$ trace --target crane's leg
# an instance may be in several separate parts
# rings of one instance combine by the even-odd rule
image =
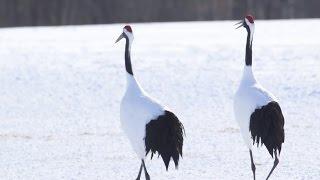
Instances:
[[[277,151],[275,149],[274,151],[275,157],[274,164],[267,178],[265,179],[268,180],[274,170],[278,164],[279,162],[277,155]]]
[[[147,171],[144,160],[142,160],[142,163],[144,168],[145,176],[146,180],[150,180],[150,177]]]
[[[141,164],[138,176],[137,176],[136,180],[140,180],[141,173],[143,165],[142,161]]]
[[[254,180],[256,179],[255,172],[256,168],[253,160],[253,157],[251,149],[249,150],[250,154],[251,162],[251,167],[253,174]]]

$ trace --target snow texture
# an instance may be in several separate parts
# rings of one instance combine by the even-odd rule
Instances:
[[[127,180],[136,178],[140,164],[120,125],[120,102],[126,88],[126,74],[124,66],[124,41],[114,45],[114,41],[122,32],[123,24],[108,25],[56,27],[24,28],[0,29],[0,179],[55,179],[79,180],[98,179]],[[132,58],[133,70],[137,79],[148,94],[169,107],[179,118],[184,125],[186,132],[184,147],[184,158],[180,161],[179,170],[175,170],[172,162],[167,173],[160,157],[145,161],[151,177],[158,180],[177,179],[192,180],[251,179],[252,175],[248,150],[243,141],[233,114],[233,96],[239,85],[244,63],[246,33],[244,29],[236,30],[233,25],[238,21],[212,22],[162,23],[132,24],[135,40],[132,46]],[[271,179],[282,179],[315,180],[320,178],[320,110],[320,19],[306,20],[255,21],[255,33],[253,43],[253,64],[256,79],[279,99],[285,118],[285,142],[281,151],[280,162]],[[254,150],[254,156],[257,166],[257,179],[265,179],[273,163],[266,149]]]

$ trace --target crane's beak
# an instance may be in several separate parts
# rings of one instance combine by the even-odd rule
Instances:
[[[124,33],[122,33],[115,42],[115,43],[119,42],[123,37],[124,39]]]
[[[235,26],[239,25],[239,26],[235,28],[237,29],[244,26],[244,21],[243,20],[235,24]]]

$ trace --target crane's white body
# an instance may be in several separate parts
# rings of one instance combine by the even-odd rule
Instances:
[[[128,137],[133,148],[139,158],[144,159],[146,151],[145,150],[145,144],[144,140],[145,136],[146,124],[150,122],[152,119],[156,119],[159,116],[164,114],[165,108],[146,94],[137,81],[133,76],[127,73],[127,86],[125,94],[121,102],[120,112],[120,116],[122,127],[124,131]]]
[[[270,93],[265,90],[256,80],[253,73],[251,66],[244,66],[243,73],[240,85],[235,95],[234,100],[234,106],[235,118],[240,126],[240,130],[246,145],[247,145],[250,150],[252,146],[252,139],[250,131],[249,132],[250,118],[251,114],[257,109],[267,104],[272,101],[276,101],[276,98]]]

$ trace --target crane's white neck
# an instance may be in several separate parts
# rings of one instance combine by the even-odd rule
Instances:
[[[245,61],[245,65],[243,69],[243,72],[241,84],[252,84],[256,83],[256,79],[255,79],[252,67],[252,45],[254,30],[254,23],[250,23],[250,22],[246,17],[245,19],[245,27],[247,31],[248,35],[247,34],[246,50]]]
[[[245,17],[245,22],[248,27],[250,31],[250,35],[249,33],[250,37],[249,35],[250,39],[249,37],[250,41],[250,45],[252,46],[253,36],[255,28],[255,27],[254,23],[250,23],[250,21],[246,18]]]
[[[255,79],[253,71],[252,66],[247,66],[245,65],[243,69],[242,82],[243,83],[248,84],[252,84],[256,83],[256,79]]]
[[[128,32],[125,28],[123,32],[125,33],[126,37],[127,41],[128,40],[127,44],[128,42],[128,48],[130,52],[131,50],[131,46],[133,42],[134,38],[133,33],[129,32]]]
[[[133,36],[132,34],[128,33],[127,34],[128,42],[129,48],[128,46],[129,50],[130,52],[131,50],[131,46],[133,42],[134,37]]]
[[[246,47],[245,64],[248,66],[252,66],[252,45],[254,30],[254,23],[250,23],[248,19],[246,17],[245,19],[245,25],[244,25],[246,29],[248,34],[247,37]]]
[[[127,91],[130,91],[132,93],[139,94],[143,93],[143,90],[138,82],[135,78],[135,77],[130,74],[126,72],[127,86]]]
[[[133,34],[129,32],[125,29],[124,30],[126,42],[125,49],[125,65],[127,73],[131,74],[133,76],[132,66],[131,61],[131,47],[133,40]]]

